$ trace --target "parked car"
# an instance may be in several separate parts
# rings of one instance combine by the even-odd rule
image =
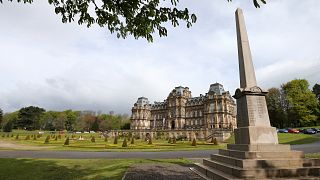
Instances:
[[[317,132],[315,133],[319,133],[320,131],[320,129],[316,128],[310,128],[315,131]]]
[[[289,133],[299,133],[299,130],[290,128],[288,130]]]
[[[288,133],[288,130],[286,129],[278,129],[278,133]]]
[[[317,132],[315,130],[311,129],[306,129],[305,131],[304,129],[304,134],[316,134]]]

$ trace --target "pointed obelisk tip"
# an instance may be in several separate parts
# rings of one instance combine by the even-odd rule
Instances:
[[[242,12],[242,9],[241,8],[237,8],[235,12],[236,14]]]

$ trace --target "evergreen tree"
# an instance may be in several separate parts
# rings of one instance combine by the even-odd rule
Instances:
[[[114,144],[118,144],[118,137],[117,134],[114,138]]]
[[[25,140],[30,140],[30,135],[27,135],[25,138]]]
[[[122,147],[127,147],[128,146],[127,143],[126,137],[125,137],[123,142]]]
[[[216,145],[218,145],[218,142],[216,138],[213,139],[213,144]]]
[[[95,143],[95,136],[92,136],[91,141],[91,142]]]
[[[67,137],[64,143],[64,145],[69,145],[69,137]]]
[[[176,137],[174,135],[172,143],[175,144],[176,144]]]
[[[195,137],[192,142],[192,146],[196,146],[197,145]]]
[[[50,138],[49,134],[46,138],[44,143],[47,144],[49,143]]]
[[[92,125],[91,128],[93,131],[98,131],[99,129],[99,125],[98,120],[96,117],[95,120]]]

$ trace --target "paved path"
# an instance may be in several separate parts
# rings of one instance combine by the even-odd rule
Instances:
[[[90,152],[68,151],[44,151],[34,150],[30,151],[24,150],[0,150],[0,158],[51,158],[74,159],[84,159],[107,158],[111,159],[126,158],[135,158],[156,159],[179,158],[209,158],[210,154],[214,154],[218,152],[218,150],[206,150],[184,151],[177,151],[155,152]],[[292,148],[294,150],[298,150],[303,151],[306,153],[315,153],[320,152],[320,141],[315,143],[310,144],[298,145],[293,145]]]

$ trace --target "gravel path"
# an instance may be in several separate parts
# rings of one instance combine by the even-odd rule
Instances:
[[[156,163],[150,163],[146,164],[137,164],[130,167],[127,171],[122,180],[175,180],[200,180],[204,179],[202,178],[190,170],[191,165],[168,164]]]
[[[216,154],[219,150],[206,150],[184,151],[176,151],[154,152],[90,152],[68,151],[60,151],[38,150],[0,150],[0,158],[51,158],[74,159],[84,159],[107,158],[111,159],[124,158],[133,158],[156,159],[181,158],[208,158],[212,154]],[[315,153],[320,152],[320,142],[316,142],[316,143],[300,145],[293,145],[292,148],[294,150],[298,150],[303,151],[306,153]]]

